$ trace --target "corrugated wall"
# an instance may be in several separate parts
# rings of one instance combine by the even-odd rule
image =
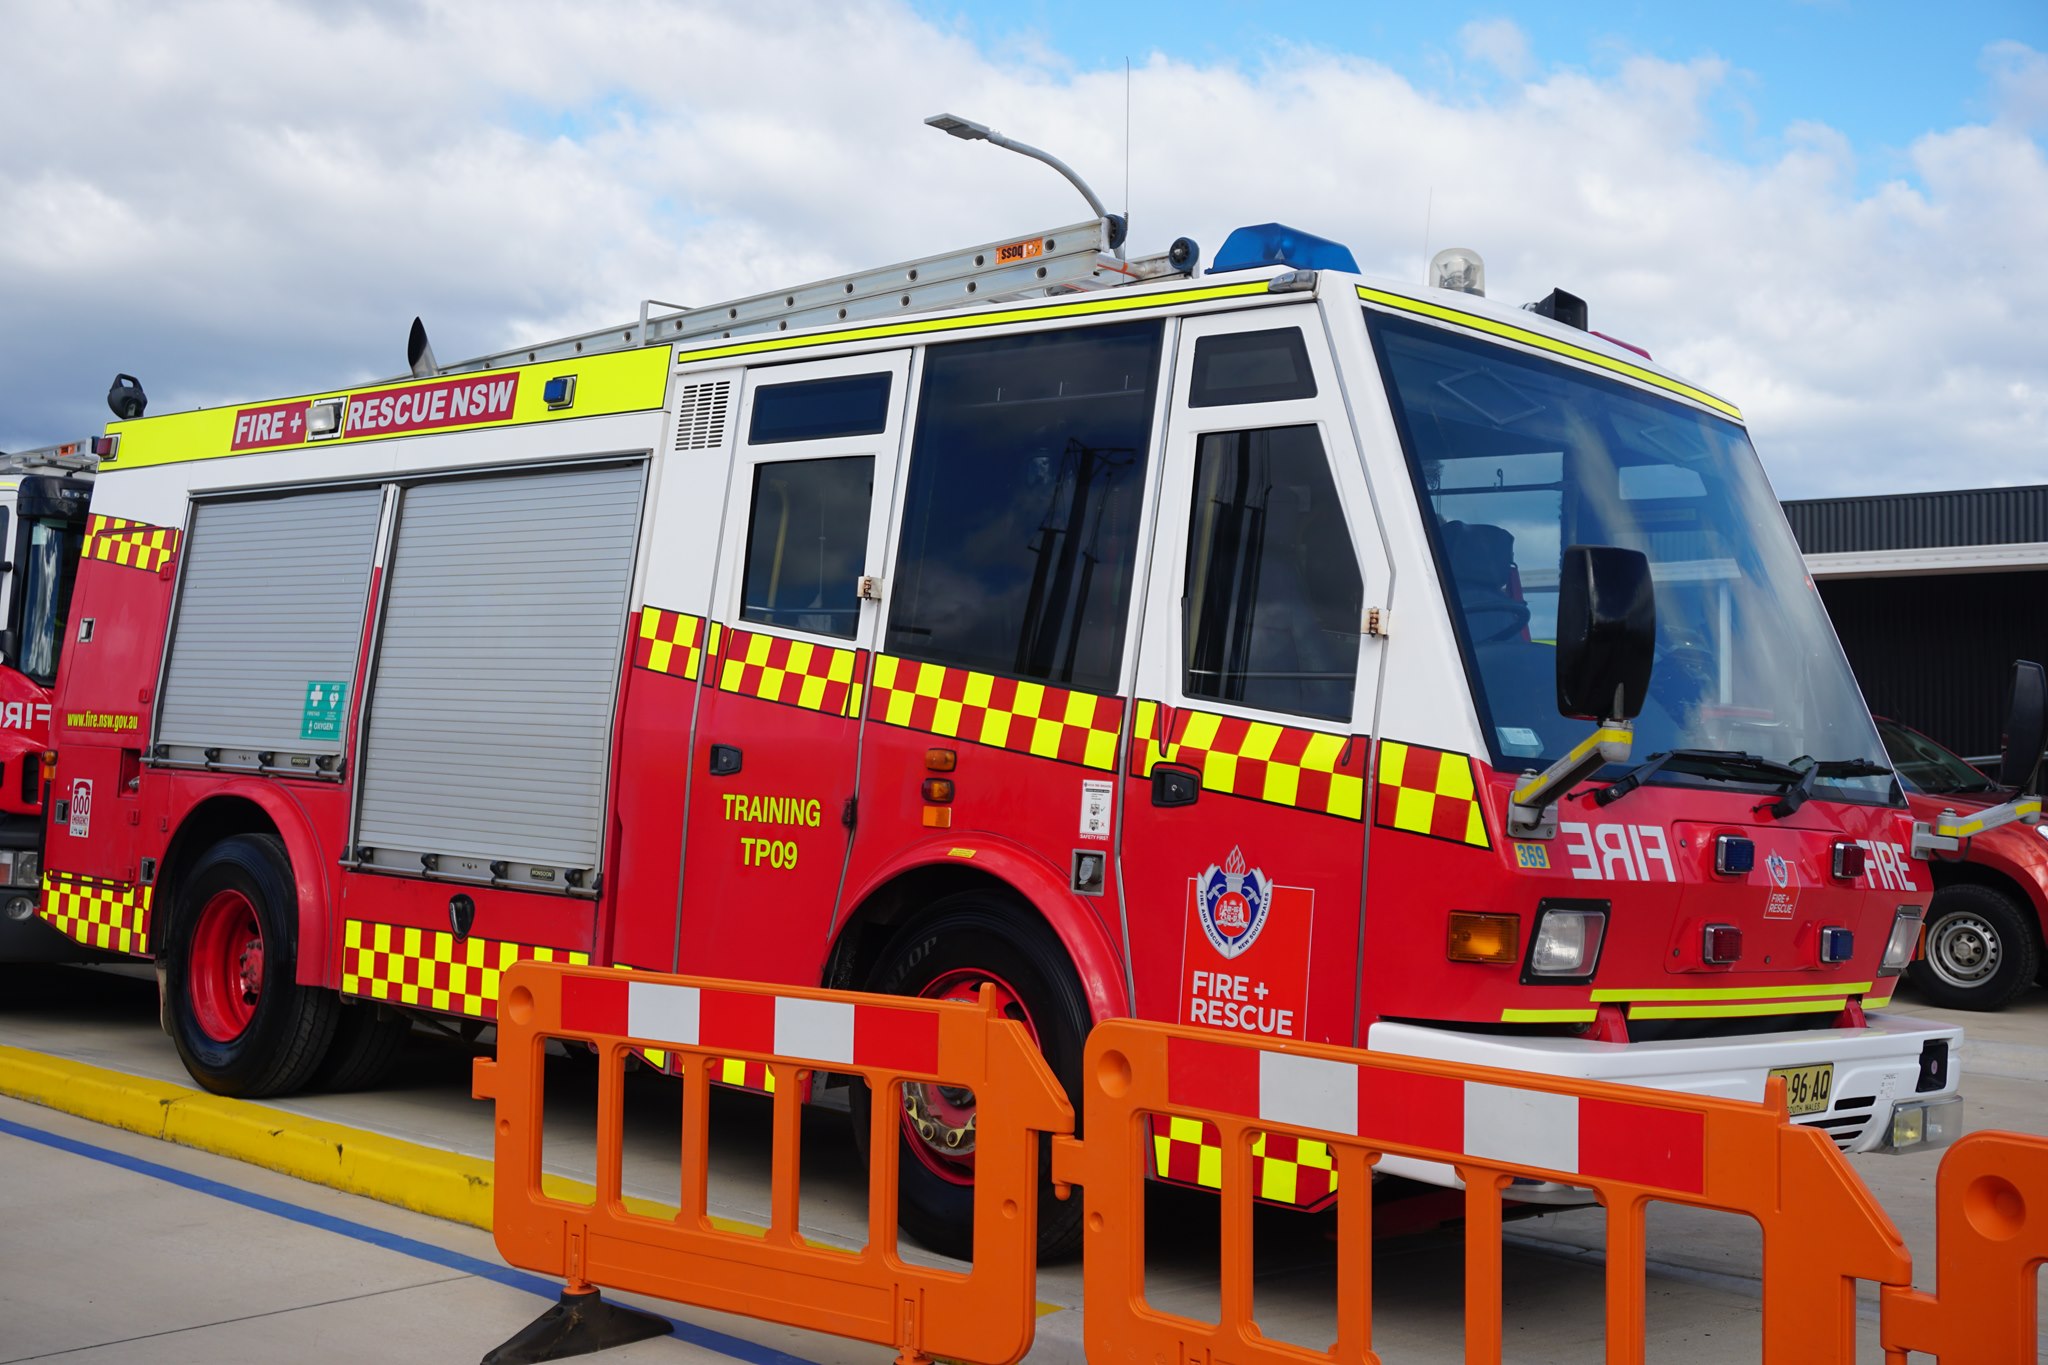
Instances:
[[[1807,554],[1980,545],[2048,542],[2048,485],[1849,498],[1786,501],[1783,508],[1802,549]]]
[[[1873,713],[1893,718],[1928,734],[1960,753],[1971,756],[1995,752],[1999,744],[2011,660],[2024,657],[2048,663],[2048,570],[2009,573],[1827,580],[1817,585]]]

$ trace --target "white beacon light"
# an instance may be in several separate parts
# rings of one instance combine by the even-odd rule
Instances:
[[[1431,259],[1426,283],[1432,287],[1461,292],[1483,297],[1485,293],[1485,267],[1482,259],[1476,251],[1468,248],[1452,247],[1437,252]]]

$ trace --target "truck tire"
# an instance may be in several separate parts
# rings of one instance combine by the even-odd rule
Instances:
[[[405,1014],[367,1001],[342,1001],[332,1043],[310,1082],[311,1089],[329,1092],[345,1092],[374,1088],[390,1074],[411,1034],[411,1020]]]
[[[1933,897],[1925,931],[1923,955],[1908,969],[1912,982],[1934,1004],[1950,1008],[1983,1011],[2001,1010],[2034,981],[2041,958],[2031,908],[1997,887],[1962,882],[1939,889]]]
[[[268,835],[242,834],[224,840],[202,853],[181,885],[165,983],[172,1038],[188,1071],[204,1088],[216,1094],[252,1098],[290,1093],[304,1087],[321,1063],[334,1036],[340,1005],[335,993],[295,982],[297,903],[289,862],[280,839]]]
[[[982,982],[994,984],[999,1008],[1027,1026],[1067,1093],[1077,1095],[1083,1049],[1091,1021],[1087,1003],[1063,946],[1033,910],[1012,896],[971,890],[944,898],[884,945],[865,986],[880,993],[931,998],[974,1000]],[[971,1257],[973,1208],[972,1091],[941,1086],[906,1086],[899,1152],[899,1228],[930,1250],[965,1259]],[[1052,1195],[1049,1136],[1041,1146],[1038,1243],[1041,1260],[1069,1257],[1081,1242],[1080,1201],[1059,1201]],[[864,1155],[869,1155],[872,1098],[866,1085],[855,1083],[850,1098],[856,1138]]]

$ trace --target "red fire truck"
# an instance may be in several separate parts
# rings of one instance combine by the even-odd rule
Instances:
[[[49,961],[90,956],[82,945],[49,929],[36,915],[43,840],[43,756],[49,745],[51,699],[96,464],[85,441],[0,454],[0,616],[0,961]]]
[[[1559,291],[1531,309],[1488,301],[1455,258],[1432,288],[1363,279],[1344,246],[1275,224],[1239,230],[1205,273],[1192,246],[1124,261],[1104,219],[706,308],[646,304],[627,326],[441,367],[416,325],[407,377],[112,425],[60,674],[43,918],[71,935],[155,959],[168,1030],[207,1088],[250,1097],[370,1078],[411,1010],[488,1021],[505,967],[528,958],[965,999],[987,984],[1071,1081],[1091,1022],[1121,1015],[1755,1099],[1782,1074],[1795,1112],[1851,1151],[1937,1145],[1956,1129],[1958,1031],[1884,1013],[1930,895],[1905,801],[1734,406],[1587,328],[1583,303]],[[959,1246],[973,1178],[973,1094],[914,1086],[904,1097],[904,1224],[931,1244]],[[1310,1207],[1332,1196],[1328,1153],[1274,1141],[1258,1150],[1262,1196]],[[1531,1141],[1571,1171],[1577,1142],[1556,1116],[1505,1110],[1464,1135],[1475,1151]],[[1175,1123],[1152,1143],[1162,1179],[1215,1183],[1215,1134]],[[1452,1173],[1390,1158],[1389,1172],[1444,1184]],[[1069,1205],[1051,1204],[1048,1244],[1074,1236]]]

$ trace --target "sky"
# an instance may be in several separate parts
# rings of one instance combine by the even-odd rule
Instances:
[[[1430,252],[1454,244],[1483,254],[1493,298],[1526,302],[1560,286],[1589,300],[1592,323],[1741,406],[1776,489],[1792,498],[2048,481],[2048,3],[1721,0],[1721,4],[1179,3],[911,0],[728,3],[338,0],[309,4],[0,0],[0,421],[0,450],[74,439],[100,430],[114,373],[139,376],[157,412],[328,389],[403,372],[406,329],[419,314],[443,361],[637,318],[642,298],[709,302],[1075,221],[1081,200],[1045,167],[921,127],[924,115],[951,110],[1058,153],[1131,217],[1138,251],[1191,235],[1212,253],[1233,225],[1280,220],[1348,243],[1367,273],[1419,283]]]

